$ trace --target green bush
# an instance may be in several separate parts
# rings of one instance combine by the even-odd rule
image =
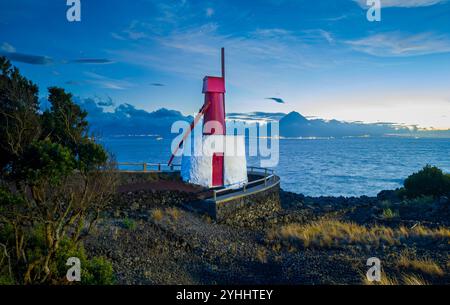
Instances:
[[[125,218],[123,221],[123,226],[127,229],[133,230],[136,229],[137,225],[135,221],[133,219]]]
[[[391,219],[399,217],[399,213],[398,211],[394,211],[390,208],[384,208],[381,217],[384,219]]]
[[[65,280],[66,274],[69,267],[66,264],[68,258],[73,257],[80,259],[81,267],[81,284],[86,285],[111,285],[115,283],[112,265],[112,263],[103,257],[96,257],[89,259],[82,244],[75,246],[70,240],[66,239],[62,242],[56,256],[56,261],[55,270],[63,282]]]
[[[450,177],[448,174],[444,174],[441,169],[433,166],[428,165],[418,172],[413,174],[406,179],[404,183],[405,192],[407,197],[411,198],[415,198],[423,196],[430,196],[437,197],[450,194]]]

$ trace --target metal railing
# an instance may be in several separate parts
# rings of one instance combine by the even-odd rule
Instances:
[[[135,162],[119,162],[115,164],[117,167],[119,171],[124,172],[136,173],[141,172],[155,173],[162,172],[175,172],[180,171],[181,167],[181,165],[175,164],[169,165],[161,163],[155,163]],[[125,169],[124,167],[132,167],[139,168],[134,170],[130,169]]]
[[[119,162],[115,164],[120,172],[131,173],[161,173],[165,172],[168,173],[179,172],[181,169],[181,165],[177,164],[169,165],[161,163],[130,162]],[[217,202],[218,195],[228,192],[235,192],[240,190],[245,193],[253,186],[257,185],[262,184],[266,187],[272,178],[273,179],[275,177],[274,170],[266,168],[252,166],[246,168],[249,175],[259,175],[263,176],[263,178],[248,182],[244,184],[240,187],[235,189],[230,187],[214,190],[212,190],[213,194],[213,200]],[[129,169],[124,169],[124,167],[137,167],[138,169],[131,170]]]
[[[274,170],[269,169],[265,168],[255,167],[247,167],[249,173],[251,174],[264,173],[264,178],[259,179],[249,182],[245,183],[244,185],[239,188],[236,189],[232,188],[225,188],[217,190],[213,190],[213,200],[217,202],[217,196],[223,193],[230,192],[234,192],[238,190],[242,190],[245,194],[247,192],[248,188],[252,186],[257,185],[264,183],[264,186],[267,186],[268,182],[275,177],[274,172]]]

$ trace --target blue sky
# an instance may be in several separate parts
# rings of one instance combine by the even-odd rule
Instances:
[[[297,111],[307,116],[353,121],[402,123],[424,127],[450,128],[450,0],[382,0],[382,22],[368,22],[366,15],[367,8],[364,0],[269,0],[249,1],[227,0],[133,0],[81,0],[81,22],[68,22],[66,18],[66,0],[0,0],[0,53],[11,58],[24,74],[40,86],[42,96],[46,96],[46,87],[55,85],[63,87],[82,98],[93,97],[113,101],[115,105],[128,103],[149,111],[164,107],[191,114],[199,109],[202,103],[201,82],[204,75],[220,75],[220,47],[225,46],[227,54],[227,112],[246,112],[261,111],[282,112]],[[286,104],[277,104],[266,97],[280,97]]]

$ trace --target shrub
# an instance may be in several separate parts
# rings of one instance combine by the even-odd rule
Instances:
[[[384,219],[391,219],[399,217],[399,212],[397,211],[394,212],[393,210],[389,208],[384,208],[381,217]]]
[[[135,221],[131,219],[127,218],[126,217],[123,221],[123,226],[127,229],[134,230],[136,227],[137,226]]]
[[[450,194],[450,176],[443,173],[439,168],[428,165],[418,172],[413,174],[406,179],[404,183],[404,187],[406,192],[407,197],[412,198],[423,196],[431,196],[436,197]]]
[[[111,285],[115,283],[112,265],[110,261],[103,257],[94,257],[90,259],[86,256],[85,250],[82,244],[75,245],[70,240],[66,239],[61,243],[61,247],[56,254],[56,261],[55,270],[59,277],[61,282],[66,282],[66,274],[69,267],[66,264],[68,258],[73,257],[80,259],[81,267],[81,284],[86,285]]]

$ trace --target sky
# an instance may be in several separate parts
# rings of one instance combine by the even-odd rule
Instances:
[[[65,0],[0,0],[0,54],[9,57],[23,74],[39,85],[41,97],[45,97],[48,86],[61,86],[81,98],[96,97],[106,108],[126,103],[149,112],[161,108],[176,109],[187,115],[195,113],[203,104],[202,80],[205,75],[220,76],[220,47],[226,48],[227,88],[226,108],[228,112],[284,112],[297,111],[305,116],[351,121],[399,123],[427,128],[450,129],[450,0],[381,0],[381,22],[368,22],[366,0],[163,0],[81,0],[81,22],[69,22],[65,14],[69,8]],[[285,103],[277,103],[269,97],[281,98]]]

